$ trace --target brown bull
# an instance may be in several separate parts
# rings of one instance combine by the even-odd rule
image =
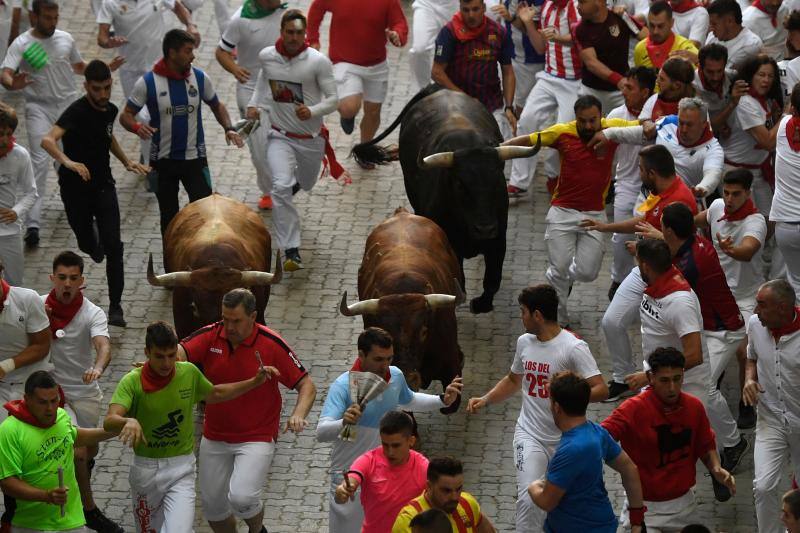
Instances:
[[[463,354],[458,346],[455,307],[465,299],[457,279],[460,275],[459,263],[443,231],[433,222],[426,218],[410,214],[400,207],[394,215],[377,226],[368,237],[358,277],[359,302],[347,306],[347,293],[343,295],[339,311],[346,316],[362,315],[365,327],[378,326],[388,331],[394,339],[394,364],[402,370],[410,387],[415,390],[428,387],[432,380],[438,380],[445,386],[461,373],[463,366]],[[446,411],[454,411],[459,407],[457,402]]]
[[[268,272],[271,254],[271,238],[261,218],[243,203],[217,194],[188,204],[171,221],[163,237],[164,263],[169,273],[161,275],[154,274],[152,254],[149,259],[147,277],[151,285],[173,288],[173,316],[178,336],[183,337],[203,326],[221,319],[221,300],[225,293],[234,288],[244,287],[252,289],[257,301],[257,322],[264,324],[264,311],[268,302],[270,285],[279,281],[282,275],[280,261],[276,259],[275,274]]]

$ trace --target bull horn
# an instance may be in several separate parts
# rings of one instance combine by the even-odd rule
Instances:
[[[505,161],[510,159],[531,157],[539,152],[541,148],[541,136],[540,133],[537,137],[537,142],[535,146],[525,147],[527,146],[500,146],[496,147],[499,159]]]
[[[454,163],[454,152],[440,152],[427,156],[422,159],[422,169],[443,168],[451,168]]]
[[[149,283],[154,286],[168,287],[184,287],[190,285],[191,271],[180,271],[158,275],[154,273],[152,253],[149,254],[147,273],[147,278]]]
[[[279,250],[276,254],[276,261],[274,273],[259,271],[243,271],[241,275],[241,284],[248,287],[259,286],[266,286],[278,283],[282,278],[282,266],[280,260],[280,253]]]
[[[448,307],[455,307],[457,299],[457,297],[453,295],[445,294],[429,294],[425,295],[425,299],[430,309],[434,309]]]
[[[462,289],[459,281],[455,278],[453,278],[456,297],[455,305],[458,306],[462,305],[466,300],[466,295]]]
[[[347,303],[347,293],[345,290],[339,308],[340,313],[345,316],[354,316],[366,314],[377,314],[379,299],[371,299],[360,301],[348,306]]]

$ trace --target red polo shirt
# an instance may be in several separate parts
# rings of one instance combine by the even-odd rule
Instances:
[[[181,341],[189,361],[198,366],[206,377],[214,384],[232,383],[252,378],[260,367],[255,353],[258,352],[265,366],[272,366],[278,369],[280,376],[271,380],[235,399],[226,402],[206,405],[203,435],[208,439],[233,443],[275,441],[278,435],[282,400],[278,386],[279,382],[288,388],[293,388],[308,373],[288,345],[279,335],[263,325],[256,324],[251,335],[233,351],[221,321],[198,330]]]
[[[680,177],[675,176],[672,184],[664,191],[658,195],[659,200],[656,204],[646,211],[642,212],[645,221],[649,223],[659,230],[661,230],[661,217],[663,213],[663,208],[675,202],[683,203],[689,207],[693,214],[697,214],[697,202],[691,190],[688,188]],[[639,209],[646,205],[647,200]]]

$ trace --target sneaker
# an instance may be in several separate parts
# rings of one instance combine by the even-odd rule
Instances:
[[[117,305],[112,305],[109,307],[108,318],[108,324],[111,325],[121,327],[126,327],[127,324],[124,318],[124,314],[121,307],[118,303]]]
[[[750,429],[755,427],[757,418],[755,410],[753,406],[744,405],[740,400],[739,405],[739,413],[737,423],[737,427],[740,429]]]
[[[298,248],[293,248],[285,250],[285,258],[283,266],[284,271],[290,272],[298,270],[303,269],[303,265],[299,252]]]
[[[608,293],[608,299],[610,303],[612,301],[617,290],[621,284],[620,282],[612,281],[612,283],[609,288]]]
[[[100,533],[124,533],[124,529],[119,525],[104,515],[96,506],[93,510],[88,510],[84,509],[84,514],[86,522],[86,527]]]
[[[349,135],[353,132],[355,123],[355,117],[347,119],[340,117],[340,124],[342,129],[344,133]]]
[[[269,210],[273,208],[273,202],[271,196],[264,194],[260,199],[258,203],[258,208],[262,210]]]
[[[614,382],[613,380],[608,382],[609,395],[607,399],[602,401],[606,403],[614,402],[623,398],[633,396],[636,394],[635,391],[630,390],[629,386],[625,383]]]
[[[28,227],[25,233],[24,240],[26,247],[30,248],[34,248],[38,247],[40,241],[39,232],[39,228],[35,227]]]
[[[718,482],[712,475],[711,477],[714,494],[716,500],[720,502],[724,502],[728,501],[731,497],[731,493],[729,489],[724,485]]]
[[[301,188],[299,183],[295,183],[292,187],[292,194],[293,196],[297,194],[300,190]]]
[[[525,194],[527,191],[526,189],[522,189],[510,184],[507,187],[507,191],[509,198],[518,198]]]
[[[731,473],[733,473],[741,461],[743,456],[749,448],[749,442],[744,437],[740,437],[739,443],[734,446],[723,448],[720,459],[721,459],[721,467]]]

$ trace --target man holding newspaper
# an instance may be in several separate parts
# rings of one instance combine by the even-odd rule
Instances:
[[[462,381],[458,376],[445,389],[444,393],[438,396],[411,391],[400,369],[391,365],[393,354],[393,339],[385,330],[372,326],[361,333],[358,339],[358,356],[351,370],[340,375],[331,385],[321,413],[317,429],[317,439],[321,442],[333,442],[331,457],[331,492],[329,516],[329,529],[338,533],[359,533],[364,519],[364,512],[358,498],[341,505],[334,502],[335,488],[343,482],[343,471],[349,469],[354,460],[362,454],[380,445],[379,423],[385,413],[398,409],[410,411],[429,411],[451,405],[461,393]]]

